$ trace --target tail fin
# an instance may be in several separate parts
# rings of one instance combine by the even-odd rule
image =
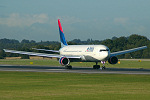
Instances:
[[[61,47],[63,47],[68,45],[65,39],[65,38],[62,27],[60,21],[60,19],[58,19],[59,32],[60,34]]]

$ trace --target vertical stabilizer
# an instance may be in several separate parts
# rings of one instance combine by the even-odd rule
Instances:
[[[60,19],[58,19],[59,32],[60,34],[61,47],[63,47],[68,45],[65,39],[65,38],[62,27],[60,21]]]

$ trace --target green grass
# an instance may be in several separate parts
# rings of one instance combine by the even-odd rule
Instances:
[[[135,60],[135,61],[130,60],[132,61],[126,61],[122,60],[121,59],[120,64],[114,64],[116,65],[108,64],[107,62],[106,66],[118,68],[139,68],[150,69],[150,61],[142,61],[140,62]]]
[[[150,75],[123,75],[103,74],[85,74],[63,73],[48,73],[26,72],[0,72],[0,100],[150,100]]]
[[[139,99],[146,100],[150,100],[150,75],[121,75],[115,74],[117,75],[111,74],[92,74],[58,73],[49,73],[27,72],[2,72],[1,70],[0,75],[0,100],[54,100],[141,100]],[[46,66],[60,66],[57,60],[22,60],[24,59],[16,60],[9,60],[3,59],[5,60],[0,60],[0,64],[13,65],[31,65],[30,62],[33,62],[32,66],[33,65]],[[144,61],[140,62],[136,61],[121,61],[121,64],[111,65],[107,63],[106,64],[107,67],[132,68],[149,68],[150,62],[150,61]],[[77,62],[78,63],[70,63],[74,66],[91,67],[96,63],[84,63],[86,62],[81,63]]]
[[[56,61],[58,60],[52,60],[54,59],[50,60],[45,60],[47,59],[42,60],[38,60],[24,59],[10,59],[12,60],[5,59],[1,59],[0,62],[0,64],[9,65],[36,65],[45,66],[43,65],[47,66],[48,65],[57,66],[60,64]],[[33,64],[30,64],[30,62],[33,62]]]
[[[54,59],[50,60],[45,60],[47,59],[41,60],[35,60],[25,59],[27,60],[23,59],[18,59],[16,60],[12,59],[14,60],[1,59],[0,62],[0,64],[11,65],[32,65],[47,66],[61,66],[58,61]],[[120,62],[122,63],[113,65],[106,63],[105,67],[106,65],[106,67],[115,68],[113,67],[118,68],[146,68],[146,69],[150,68],[150,61],[144,61],[140,62],[136,61],[126,61],[122,60]],[[81,62],[83,63],[79,62],[74,62],[70,64],[73,66],[77,66],[86,67],[91,67],[96,64],[93,62]],[[33,64],[30,64],[30,62],[33,62]],[[102,66],[101,62],[100,65]]]

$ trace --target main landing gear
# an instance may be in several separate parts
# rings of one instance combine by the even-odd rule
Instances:
[[[97,61],[95,66],[94,64],[93,67],[93,69],[100,69],[100,65],[97,65],[99,63]],[[105,61],[101,61],[102,65],[103,63],[102,70],[105,69],[106,69],[105,64],[106,62]]]
[[[70,65],[66,65],[65,68],[68,69],[72,69],[72,66]]]
[[[97,65],[99,63],[97,61],[95,66],[94,64],[93,67],[93,69],[100,69],[100,65]]]

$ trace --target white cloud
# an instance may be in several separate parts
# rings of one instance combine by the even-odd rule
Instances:
[[[6,25],[9,26],[21,26],[19,27],[24,26],[29,26],[35,23],[48,23],[49,19],[49,18],[47,14],[31,14],[33,15],[27,14],[21,15],[17,13],[13,13],[8,16],[9,17],[3,18],[5,17],[1,18],[0,19],[0,24]]]
[[[114,22],[118,24],[126,24],[129,20],[129,18],[114,18]]]
[[[71,16],[58,16],[57,19],[63,20],[63,23],[67,24],[71,24],[76,23],[83,22],[85,21],[78,18]]]
[[[85,21],[78,18],[71,16],[57,16],[56,18],[49,16],[46,14],[25,14],[13,13],[11,14],[6,17],[0,17],[0,24],[2,25],[6,25],[11,27],[15,27],[18,26],[16,27],[31,26],[31,25],[36,23],[43,24],[51,24],[56,25],[57,23],[57,19],[60,19],[63,24],[64,22],[67,26],[67,24],[71,24],[83,22]]]

